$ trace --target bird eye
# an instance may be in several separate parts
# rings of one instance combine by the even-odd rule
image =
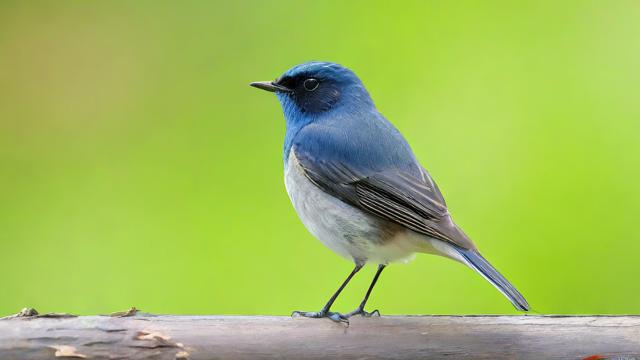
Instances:
[[[303,85],[306,91],[314,91],[319,85],[319,81],[313,78],[309,78],[304,81]]]

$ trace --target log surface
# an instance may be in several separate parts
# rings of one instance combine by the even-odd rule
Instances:
[[[640,316],[388,316],[368,318],[353,317],[349,326],[332,322],[327,319],[313,319],[272,316],[158,316],[147,314],[139,314],[129,317],[92,316],[49,318],[13,318],[0,320],[0,359],[177,359],[323,359],[327,358],[348,359],[582,359],[599,354],[602,359],[640,359]]]

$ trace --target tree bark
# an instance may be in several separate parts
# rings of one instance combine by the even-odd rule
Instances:
[[[178,316],[121,313],[123,317],[97,316],[71,317],[67,314],[50,314],[0,319],[0,359],[36,360],[43,359],[277,359],[283,358],[302,359],[582,359],[640,359],[640,316],[388,316],[367,318],[353,317],[349,326],[324,319],[295,318],[276,316]]]

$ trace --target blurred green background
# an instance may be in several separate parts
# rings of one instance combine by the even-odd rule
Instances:
[[[329,251],[306,231],[293,211],[284,188],[281,153],[285,125],[276,97],[249,87],[249,81],[273,79],[293,65],[310,60],[332,60],[352,68],[363,79],[379,108],[407,137],[417,155],[437,180],[457,221],[490,259],[525,295],[536,311],[543,313],[640,313],[640,229],[638,225],[640,213],[640,4],[636,1],[394,1],[234,1],[4,1],[0,2],[0,315],[15,312],[24,306],[83,314],[107,313],[133,306],[156,313],[277,314],[320,309],[353,266]],[[369,304],[385,313],[516,313],[506,299],[476,273],[447,259],[420,254],[412,263],[387,269]],[[374,272],[373,266],[360,273],[336,304],[335,310],[350,311],[358,304]]]

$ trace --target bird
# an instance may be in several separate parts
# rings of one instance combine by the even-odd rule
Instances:
[[[380,113],[362,82],[351,69],[333,62],[311,61],[294,66],[272,81],[251,82],[249,86],[275,93],[283,112],[286,125],[283,150],[285,188],[298,217],[310,233],[335,253],[353,262],[354,268],[320,311],[294,311],[291,315],[312,318],[328,318],[337,322],[347,322],[354,315],[366,316],[381,315],[378,310],[370,312],[365,310],[368,299],[382,272],[390,263],[405,262],[417,253],[423,253],[444,256],[470,267],[491,283],[521,312],[531,309],[524,297],[479,252],[476,245],[453,220],[440,190],[431,176],[421,164],[400,131]],[[331,310],[333,303],[350,281],[366,264],[377,264],[377,270],[363,299],[356,309],[348,313],[335,312]]]

